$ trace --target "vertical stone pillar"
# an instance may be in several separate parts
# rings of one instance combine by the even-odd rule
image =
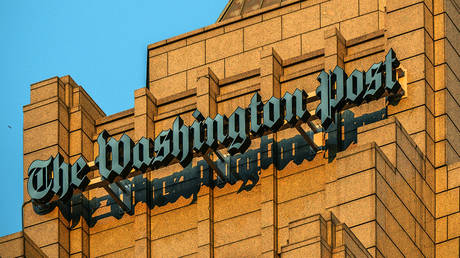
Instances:
[[[88,161],[94,160],[94,151],[92,137],[96,133],[95,124],[95,120],[105,116],[104,113],[83,89],[74,82],[70,76],[65,76],[60,79],[65,85],[65,102],[69,109],[69,160],[72,165],[81,155]],[[89,227],[85,220],[81,217],[77,225],[74,225],[70,232],[70,253],[71,257],[89,257]],[[89,200],[89,192],[83,192],[81,197]]]
[[[344,57],[346,54],[346,46],[345,40],[338,29],[334,27],[334,28],[325,31],[324,38],[325,36],[324,52],[325,50],[325,61],[324,70],[326,71],[333,70],[337,65],[344,68]]]
[[[435,257],[458,257],[460,253],[459,244],[460,230],[458,226],[460,215],[460,184],[458,179],[460,174],[460,129],[460,104],[459,80],[460,76],[459,34],[460,18],[458,8],[458,1],[444,0],[433,0],[434,27],[434,84],[435,96],[434,100],[435,120],[435,149],[434,153],[435,179],[435,210],[436,231],[435,236]]]
[[[281,93],[280,77],[283,73],[282,66],[282,59],[273,48],[269,48],[261,50],[260,71],[260,94],[263,102],[267,101],[273,96],[280,98]]]
[[[460,139],[459,135],[460,121],[457,113],[460,109],[460,93],[458,86],[460,75],[459,63],[460,63],[459,49],[458,28],[460,22],[458,18],[458,10],[453,3],[456,1],[442,0],[438,0],[434,2],[434,58],[435,96],[434,100],[435,126],[435,151],[434,164],[436,168],[460,161],[460,147],[455,144]]]
[[[30,198],[27,193],[28,168],[32,161],[38,159],[46,160],[51,156],[55,156],[58,152],[63,156],[65,161],[69,163],[69,115],[65,95],[65,85],[57,76],[31,85],[30,104],[23,107],[24,117],[24,130],[23,134],[24,144],[23,148],[24,156],[24,201],[28,203],[23,207],[24,217],[24,231],[37,245],[45,254],[51,257],[69,257],[69,231],[67,228],[69,224],[60,211],[56,208],[51,212],[45,215],[38,215],[34,212]]]
[[[278,193],[277,188],[277,171],[275,166],[271,165],[270,167],[262,171],[260,179],[261,189],[261,220],[262,248],[261,253],[263,257],[276,257],[278,253],[278,231],[277,208],[277,197]],[[281,94],[280,78],[283,72],[282,64],[282,60],[272,47],[271,49],[266,49],[261,51],[260,70],[261,83],[260,86],[260,93],[262,101],[265,102],[273,96],[279,98]],[[273,134],[273,139],[277,142],[277,133]]]
[[[32,204],[26,190],[28,177],[27,173],[30,163],[37,159],[45,160],[59,153],[63,156],[65,162],[72,163],[81,155],[88,159],[92,159],[92,142],[88,136],[94,128],[94,118],[105,115],[81,88],[68,76],[60,78],[54,77],[31,85],[31,103],[23,107],[24,115],[24,199],[26,203],[23,210],[24,214],[24,231],[40,248],[45,254],[51,257],[67,257],[74,252],[83,256],[88,256],[88,245],[84,243],[70,246],[71,239],[80,239],[80,243],[89,240],[84,221],[80,221],[74,230],[69,230],[70,225],[61,212],[56,208],[46,215],[39,215],[34,212]],[[89,118],[87,123],[82,117],[84,113]],[[80,103],[82,98],[86,99]]]
[[[214,232],[213,228],[214,220],[214,214],[213,189],[206,187],[201,187],[199,192],[197,201],[198,217],[198,257],[214,257]],[[216,99],[219,94],[218,78],[209,67],[204,67],[197,72],[197,97],[196,101],[197,109],[201,112],[204,117],[210,117],[214,118],[217,113],[217,103]]]
[[[139,140],[143,137],[153,139],[155,135],[154,120],[154,116],[157,115],[157,104],[156,100],[150,91],[146,88],[142,88],[135,91],[134,122],[135,123],[134,130],[134,137],[133,141],[137,142]],[[151,257],[151,219],[151,211],[147,203],[138,203],[135,207],[134,220],[135,240],[134,257]],[[152,180],[152,173],[141,175],[138,177],[142,176],[147,180]],[[144,191],[147,199],[151,193]]]

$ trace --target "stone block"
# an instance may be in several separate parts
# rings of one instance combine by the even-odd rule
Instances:
[[[5,241],[0,240],[0,255],[4,257],[18,257],[24,255],[24,249],[23,242],[24,240],[22,236],[21,237]]]
[[[326,186],[326,199],[327,207],[335,206],[344,203],[375,193],[375,175],[376,171],[374,169],[370,169],[365,171],[351,175],[347,177],[339,179],[331,183]]]
[[[23,126],[24,130],[26,130],[36,126],[42,125],[58,119],[59,117],[59,102],[55,98],[54,101],[46,103],[47,104],[34,107],[36,105],[31,105],[24,107],[24,121]],[[68,118],[67,121],[68,123]]]
[[[92,257],[109,254],[114,252],[134,246],[134,237],[133,224],[131,223],[122,226],[116,227],[112,227],[108,230],[102,231],[98,233],[91,234],[90,241],[90,256]]]
[[[187,89],[191,89],[196,88],[198,84],[198,80],[197,80],[199,76],[199,71],[204,68],[203,67],[200,67],[188,70],[187,71]],[[221,60],[214,62],[207,64],[207,65],[217,77],[219,79],[223,79],[225,76],[224,72],[225,70],[224,68],[225,60]]]
[[[134,254],[135,250],[135,247],[131,247],[131,248],[122,249],[106,255],[104,257],[110,258],[125,257],[130,257]],[[137,257],[139,256],[135,256],[133,257]]]
[[[321,27],[336,23],[354,17],[358,16],[359,8],[358,0],[347,1],[333,0],[332,1],[326,2],[321,4],[321,10],[320,8],[321,16]]]
[[[154,119],[153,117],[157,110],[157,101],[153,96],[150,91],[146,88],[141,88],[135,91],[134,108],[134,115],[135,117],[139,116],[144,115],[148,116],[150,119]]]
[[[57,76],[31,85],[30,90],[31,88],[30,95],[30,100],[31,104],[46,100],[50,98],[55,97],[61,98],[62,101],[64,101],[64,86]]]
[[[243,28],[244,34],[244,50],[246,51],[272,43],[281,40],[281,17],[276,18],[265,21]]]
[[[198,222],[197,228],[198,240],[197,238],[198,246],[200,247],[205,245],[209,245],[211,240],[211,223],[209,219],[208,219]]]
[[[154,97],[158,100],[184,91],[187,89],[186,72],[181,72],[150,83],[150,89]]]
[[[401,60],[421,54],[425,52],[425,31],[422,27],[420,29],[390,38],[388,43],[390,48],[391,46],[397,55],[398,59]]]
[[[243,29],[238,30],[234,31],[217,36],[206,40],[206,63],[212,62],[223,58],[237,54],[243,51]]]
[[[282,38],[285,39],[297,35],[320,28],[320,5],[313,6],[293,12],[287,14],[282,16]]]
[[[143,212],[138,210],[140,210],[139,208],[135,210],[134,229],[134,233],[136,241],[148,238],[150,238],[151,235],[147,233],[151,231],[148,230],[148,224],[150,221],[149,216],[150,218],[150,214],[145,213],[147,212],[141,213]],[[137,205],[136,208],[141,206],[142,205]],[[148,206],[144,208],[148,209]]]
[[[258,23],[262,21],[262,17],[261,15],[257,15],[252,17],[239,20],[238,21],[234,23],[230,23],[224,27],[225,34],[226,33],[227,33],[238,29],[247,27],[254,24]]]
[[[356,59],[352,61],[345,63],[345,67],[344,67],[347,74],[351,74],[355,69],[358,70],[367,71],[373,64],[378,63],[384,60],[384,55],[382,51],[381,53],[377,53],[370,55],[365,58]]]
[[[216,247],[252,237],[259,235],[261,230],[260,223],[260,211],[257,211],[240,216],[231,218],[227,220],[221,221],[214,224],[214,243]]]
[[[381,147],[381,150],[390,163],[393,167],[396,167],[396,143],[392,143]]]
[[[396,157],[397,162],[396,167],[397,165],[398,170],[409,185],[411,188],[415,190],[415,184],[416,174],[418,174],[418,172],[415,167],[411,162],[407,155],[398,147],[397,148],[397,159]]]
[[[417,146],[417,142],[413,141],[413,140],[412,136],[409,136],[401,127],[401,129],[397,131],[397,135],[398,151],[401,150],[415,168],[423,177],[424,175],[424,171],[423,169],[424,165],[423,154]],[[398,167],[398,169],[401,169],[405,167],[403,167]]]
[[[167,76],[168,62],[167,52],[159,55],[155,56],[149,58],[149,80],[152,81],[163,78],[163,77]]]
[[[450,189],[460,186],[460,167],[453,167],[453,165],[451,165],[448,170],[447,175],[447,188]],[[459,165],[457,164],[459,163],[455,164],[454,165]]]
[[[449,65],[449,66],[452,70],[452,72],[458,77],[456,78],[460,77],[460,57],[458,53],[454,48],[452,44],[448,40],[444,40],[445,43],[444,46],[445,46],[444,50],[445,60]],[[438,42],[442,42],[443,40],[439,40],[441,41],[435,41]]]
[[[296,199],[278,204],[278,227],[282,227],[287,226],[290,222],[310,216],[323,212],[325,206],[323,198],[324,198],[324,192],[317,193],[306,196]]]
[[[314,216],[310,217],[290,223],[289,228],[289,243],[298,243],[310,239],[320,237],[320,238],[325,237],[326,229],[326,223],[323,218],[319,214]]]
[[[221,246],[215,247],[214,252],[215,257],[256,257],[260,255],[261,245],[262,247],[262,241],[261,236],[255,236],[236,242]]]
[[[384,22],[379,20],[379,11],[373,12],[340,22],[340,31],[345,39],[350,40],[348,39],[353,39],[379,30],[379,23]]]
[[[262,186],[258,185],[249,191],[245,191],[238,193],[223,195],[214,199],[214,220],[216,222],[228,219],[255,211],[260,209],[260,201],[261,187]]]
[[[416,222],[413,217],[411,213],[415,212],[409,207],[405,207],[406,203],[401,199],[401,194],[396,193],[391,189],[398,186],[388,184],[379,174],[377,180],[377,195],[378,197],[386,207],[385,212],[385,218],[391,215],[398,222],[400,226],[412,240],[415,240],[415,226]],[[385,231],[387,228],[386,220],[384,218],[385,224],[381,226],[385,226]],[[400,180],[404,180],[401,177]]]
[[[192,229],[197,227],[197,209],[196,205],[189,205],[191,206],[181,207],[183,208],[170,211],[170,212],[158,214],[151,217],[151,239],[153,240],[172,235]]]
[[[204,65],[205,61],[205,42],[201,41],[194,44],[190,45],[168,52],[168,64],[167,66],[168,70],[168,74],[173,74],[189,69],[202,65]]]
[[[69,254],[60,246],[56,243],[42,248],[41,249],[47,256],[48,257],[69,257]]]
[[[448,239],[452,239],[457,237],[460,236],[460,212],[457,212],[457,213],[450,215],[447,218],[447,237]]]
[[[441,217],[443,218],[436,219],[436,236],[435,241],[438,243],[447,240],[447,217]]]
[[[156,47],[151,45],[147,47],[149,48],[148,49],[149,57],[156,56],[160,54],[162,54],[184,46],[187,44],[186,39],[181,39],[183,40],[179,40],[172,42],[168,42],[166,45],[166,40],[154,43],[158,45]]]
[[[455,258],[460,256],[459,249],[460,251],[459,246],[460,238],[457,238],[450,240],[436,245],[436,257]]]
[[[353,227],[376,219],[376,195],[371,195],[369,196],[346,203],[327,209],[330,211],[342,222],[351,228]]]
[[[353,233],[362,245],[367,248],[374,246],[375,246],[376,242],[376,222],[374,221],[369,221],[371,222],[364,223],[350,228]],[[347,224],[349,223],[344,223]]]
[[[436,225],[434,215],[434,213],[431,213],[427,210],[424,211],[426,212],[425,219],[425,230],[429,236],[432,241],[436,242],[435,239],[435,229]],[[433,198],[434,200],[434,195]]]
[[[274,216],[275,204],[273,201],[269,200],[261,204],[261,216],[260,225],[262,229],[262,234],[266,233],[268,231],[272,231],[275,226]],[[265,247],[269,248],[265,243],[264,246]]]
[[[23,139],[24,144],[23,148],[24,154],[27,154],[44,148],[53,146],[54,145],[58,145],[59,142],[58,137],[58,131],[60,126],[58,121],[55,121],[26,130],[24,130]]]
[[[318,29],[303,34],[301,35],[302,47],[302,54],[304,54],[312,52],[319,49],[324,48],[325,41],[324,36],[324,29]],[[329,29],[331,28],[326,28]]]
[[[383,230],[381,226],[377,226],[376,229],[377,248],[380,250],[383,255],[383,257],[405,257],[398,248],[389,236],[388,233]]]
[[[271,19],[275,17],[282,16],[282,15],[296,11],[300,9],[302,3],[294,3],[296,4],[292,4],[282,7],[284,8],[276,8],[267,12],[262,14],[263,20],[266,20]],[[275,6],[271,5],[278,0],[266,0],[262,2],[262,7],[270,7],[270,4],[273,8]]]
[[[229,57],[225,59],[225,77],[228,77],[246,72],[259,68],[260,56],[260,49],[255,49],[250,51],[244,52],[240,54]]]
[[[373,149],[369,148],[359,152],[357,151],[350,154],[352,155],[337,156],[337,168],[336,172],[334,176],[338,179],[346,177],[355,173],[364,171],[375,167],[375,153]],[[370,144],[367,145],[370,146]]]
[[[404,255],[406,257],[419,257],[423,256],[420,250],[416,246],[411,238],[398,223],[398,221],[394,218],[390,212],[387,212],[385,218],[386,222],[386,226],[385,231],[394,242],[398,243],[398,247]],[[414,233],[415,235],[415,230]]]
[[[428,8],[432,11],[433,0],[410,0],[406,1],[388,0],[390,1],[386,1],[386,5],[388,13],[389,12],[391,12],[395,10],[404,8],[408,6],[410,6],[414,4],[423,2]]]
[[[441,193],[436,194],[436,217],[438,218],[451,214],[455,213],[459,211],[459,188],[455,188]]]
[[[84,229],[81,228],[77,229],[70,231],[70,252],[71,254],[79,252],[82,252],[82,246],[83,234],[87,234],[82,230]]]
[[[373,142],[374,142],[379,146],[383,146],[385,145],[396,141],[396,133],[397,127],[396,123],[387,123],[383,124],[382,122],[382,125],[376,125],[372,128],[366,131],[366,127],[362,127],[362,130],[359,131],[358,136],[358,142],[361,144],[367,144]],[[380,136],[377,138],[375,137],[376,134]]]
[[[218,28],[214,28],[186,38],[187,44],[188,45],[193,44],[197,42],[206,40],[206,39],[214,37],[220,35],[224,33],[224,28],[222,27],[216,27]]]
[[[361,0],[363,1],[359,1],[359,15],[367,14],[368,13],[379,10],[379,0]]]
[[[263,47],[262,51],[273,48],[279,55],[283,60],[295,57],[301,55],[301,35],[282,40],[275,43],[264,46]]]
[[[436,193],[441,192],[447,190],[447,171],[447,167],[442,167],[437,169],[436,170]]]
[[[25,228],[24,231],[37,246],[41,247],[49,245],[55,243],[59,242],[59,219],[53,219],[36,225],[30,226]]]
[[[407,133],[411,134],[422,131],[426,129],[426,108],[425,106],[422,106],[403,111],[394,115],[401,123],[402,127],[407,131]]]
[[[460,15],[458,18],[458,23],[456,26],[450,17],[449,16],[445,16],[445,35],[449,41],[449,42],[458,54],[460,51],[460,41],[459,43],[457,39],[458,37],[459,29],[457,29],[457,26],[460,25]]]
[[[282,202],[294,199],[322,190],[327,179],[327,177],[325,174],[324,168],[319,167],[288,176],[278,180],[278,201]]]
[[[416,244],[417,246],[421,251],[425,257],[435,257],[435,251],[434,247],[435,247],[433,240],[430,239],[428,235],[424,230],[419,224],[416,224],[417,228],[416,233]]]
[[[109,231],[116,228],[130,226],[128,227],[134,228],[134,217],[129,215],[125,213],[121,219],[118,219],[113,216],[108,216],[105,218],[97,221],[96,225],[90,228],[91,234],[97,234],[102,232]],[[104,203],[102,203],[100,208],[98,208],[94,214],[94,217],[101,215],[106,215],[111,212],[112,208],[109,206],[104,206]],[[133,242],[135,238],[135,233],[131,230]],[[94,198],[90,195],[88,199]],[[103,192],[105,190],[102,188]],[[127,237],[129,236],[124,236]]]
[[[415,30],[416,29],[424,27],[424,10],[425,6],[421,3],[422,4],[417,4],[410,6],[406,8],[399,9],[389,13],[388,14],[385,21],[386,25],[386,28],[388,28],[388,36],[391,37],[402,34],[406,32]]]

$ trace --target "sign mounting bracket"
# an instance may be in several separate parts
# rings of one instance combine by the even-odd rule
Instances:
[[[134,211],[132,205],[132,193],[130,187],[131,186],[123,186],[123,184],[118,181],[113,185],[119,188],[123,194],[123,200],[121,200],[119,196],[110,186],[111,185],[104,185],[103,187],[107,192],[110,196],[118,205],[121,208],[127,213],[131,215],[135,212]]]
[[[214,150],[213,150],[216,155],[221,161],[225,162],[225,159],[223,155],[216,149]]]
[[[212,170],[216,171],[217,175],[223,180],[225,181],[225,176],[223,172],[219,169],[211,159],[209,156],[210,151],[211,152],[210,148],[203,156],[204,159],[207,163],[212,169]],[[222,160],[224,160],[222,155],[220,153],[218,154],[216,152],[216,155],[220,158],[222,157]],[[220,154],[221,157],[219,157],[219,154]]]
[[[315,143],[312,138],[309,137],[306,132],[302,128],[300,123],[299,123],[294,126],[308,144],[310,145],[312,149],[316,152],[320,149],[319,148]],[[314,133],[316,131],[312,129],[315,128],[317,133],[316,125],[315,127],[313,124],[313,128],[312,126],[309,127],[313,130]]]

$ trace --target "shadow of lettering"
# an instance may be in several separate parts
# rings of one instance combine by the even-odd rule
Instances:
[[[305,141],[301,135],[297,136],[277,142],[267,136],[261,137],[259,149],[251,149],[242,154],[224,157],[224,160],[215,161],[217,167],[224,174],[223,178],[216,176],[204,160],[198,160],[195,166],[190,165],[182,170],[165,177],[149,180],[142,175],[120,181],[126,190],[122,190],[113,183],[110,187],[121,200],[133,200],[128,204],[132,210],[139,203],[146,203],[150,209],[176,202],[180,197],[190,200],[190,204],[196,203],[198,192],[202,186],[224,188],[227,184],[234,185],[240,181],[242,183],[237,192],[250,191],[258,183],[261,171],[273,165],[279,170],[283,170],[291,161],[298,165],[305,161],[311,161],[317,153]],[[51,211],[57,206],[67,220],[71,221],[71,228],[79,224],[81,217],[85,220],[89,227],[93,227],[99,220],[109,217],[120,219],[124,216],[125,211],[108,195],[88,200],[83,194],[76,194],[66,203],[59,201],[51,203],[45,206],[34,206],[34,210],[40,214],[45,214]],[[346,110],[341,115],[341,119],[337,119],[344,128],[344,140],[336,135],[343,135],[334,123],[328,130],[328,138],[325,145],[320,147],[329,151],[329,160],[332,161],[337,152],[344,150],[351,144],[357,142],[357,127],[386,118],[386,108],[376,112],[355,118],[353,112]],[[95,215],[97,210],[107,206],[111,207],[108,212]],[[311,130],[308,135],[313,138]]]
[[[362,126],[376,122],[387,118],[387,108],[384,108],[375,112],[356,117],[352,111],[348,110],[343,111],[341,114],[337,114],[335,121],[340,121],[340,125],[338,128],[336,123],[331,124],[331,125],[327,131],[328,135],[328,139],[326,141],[326,146],[325,146],[328,151],[328,158],[329,162],[332,162],[338,152],[345,150],[353,143],[357,143],[357,137],[358,133],[357,129]]]

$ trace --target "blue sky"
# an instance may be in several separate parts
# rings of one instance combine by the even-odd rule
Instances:
[[[22,107],[30,102],[30,84],[55,76],[71,75],[76,82],[84,87],[89,94],[108,115],[133,107],[133,98],[134,90],[145,86],[146,58],[146,45],[214,23],[228,0],[163,1],[155,0],[96,0],[61,1],[55,0],[0,0],[0,108],[1,112],[0,133],[1,140],[0,151],[0,179],[2,183],[0,187],[0,237],[21,230],[22,180],[22,126],[23,122]]]

